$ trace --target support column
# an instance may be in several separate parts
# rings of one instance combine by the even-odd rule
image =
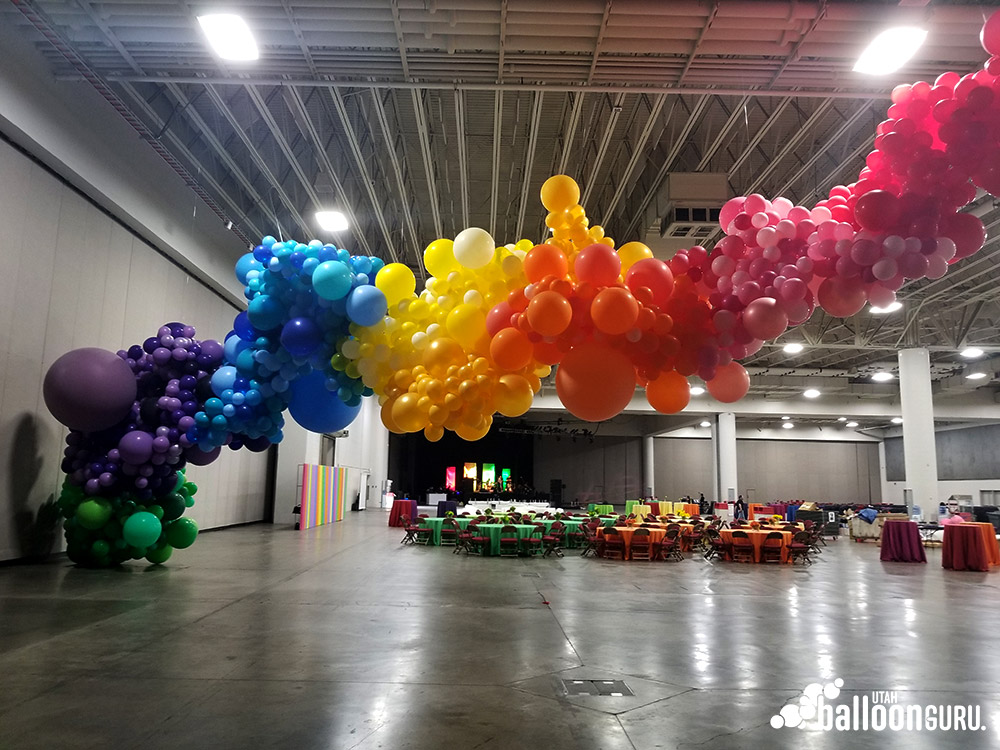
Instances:
[[[734,502],[738,494],[735,413],[725,412],[715,416],[713,428],[713,444],[717,468],[717,501]]]
[[[938,518],[938,507],[940,500],[937,485],[938,480],[929,353],[927,349],[902,349],[898,354],[900,382],[901,415],[903,419],[903,438],[905,477],[905,487],[911,491],[912,501],[908,501],[908,509],[911,514],[913,504],[919,505],[925,518],[935,522]]]
[[[653,436],[643,436],[642,441],[643,454],[642,463],[643,488],[642,497],[655,497],[655,469],[654,440]]]

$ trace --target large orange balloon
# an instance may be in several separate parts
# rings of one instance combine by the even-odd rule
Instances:
[[[556,343],[551,343],[543,341],[533,343],[533,356],[535,360],[542,364],[551,365],[557,364],[562,360],[564,353]]]
[[[591,303],[590,313],[594,324],[600,331],[613,335],[623,334],[635,327],[639,312],[639,304],[628,290],[620,287],[607,287],[599,292]]]
[[[529,338],[522,332],[513,328],[505,328],[497,333],[490,342],[490,354],[494,362],[500,370],[511,371],[519,370],[530,364],[533,354],[533,345]]]
[[[733,403],[744,397],[750,388],[750,378],[744,367],[736,361],[717,367],[715,377],[705,383],[709,392],[716,400],[725,403]]]
[[[553,245],[545,244],[535,246],[524,258],[523,269],[526,277],[530,283],[536,283],[548,276],[565,277],[568,272],[568,261],[563,251]]]
[[[675,371],[663,372],[655,379],[649,382],[646,387],[646,397],[651,406],[659,412],[665,414],[673,414],[682,411],[688,404],[690,400],[690,389],[687,379]]]
[[[556,389],[561,402],[574,415],[587,421],[597,422],[609,419],[619,413],[627,406],[635,391],[635,370],[628,357],[622,352],[604,344],[588,342],[574,348],[565,355],[556,373]]]
[[[557,336],[566,330],[571,321],[573,311],[570,303],[564,296],[552,291],[544,291],[535,295],[528,304],[527,311],[528,321],[534,331],[543,336]]]

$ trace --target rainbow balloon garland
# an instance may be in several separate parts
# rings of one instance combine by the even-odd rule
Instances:
[[[623,411],[639,385],[655,410],[669,415],[687,407],[689,376],[698,375],[716,400],[735,403],[746,394],[751,380],[739,361],[810,316],[817,307],[838,318],[856,314],[867,303],[886,307],[907,279],[941,278],[954,262],[978,252],[986,240],[981,220],[959,210],[975,197],[977,187],[1000,197],[1000,13],[986,21],[981,40],[991,59],[975,74],[943,73],[936,81],[899,85],[857,182],[835,187],[812,209],[757,195],[731,199],[720,211],[724,238],[710,251],[697,245],[661,262],[639,241],[618,246],[586,217],[577,183],[565,174],[546,179],[540,195],[552,237],[540,245],[525,239],[499,247],[487,231],[474,227],[430,243],[422,257],[430,276],[418,294],[413,272],[405,265],[357,255],[318,240],[304,243],[267,237],[235,265],[249,304],[223,342],[196,339],[194,328],[177,322],[163,325],[152,338],[114,354],[98,349],[73,350],[56,361],[45,377],[44,396],[51,413],[70,429],[62,467],[67,476],[60,501],[70,558],[83,565],[106,566],[141,557],[158,564],[194,541],[198,526],[184,514],[197,488],[185,479],[184,466],[215,461],[223,446],[260,451],[281,440],[284,411],[308,431],[333,432],[351,424],[364,397],[378,396],[383,424],[393,433],[422,433],[431,442],[450,430],[470,442],[488,434],[494,414],[523,415],[554,365],[557,396],[568,411],[583,420],[604,421]]]

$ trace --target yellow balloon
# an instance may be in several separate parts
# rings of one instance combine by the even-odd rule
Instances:
[[[640,260],[654,257],[650,248],[641,242],[630,242],[621,246],[617,251],[620,257],[623,272]]]
[[[529,410],[534,396],[530,383],[524,377],[514,374],[508,374],[500,377],[494,392],[496,410],[504,416],[513,417],[521,416]]]
[[[428,425],[423,431],[426,439],[430,442],[437,442],[444,436],[444,430],[442,427],[434,425]]]
[[[415,293],[416,281],[413,273],[410,268],[400,263],[391,263],[380,269],[375,278],[375,286],[383,292],[385,296],[390,309],[404,300],[412,297]]]
[[[484,437],[489,431],[492,422],[483,419],[483,422],[475,427],[470,427],[464,423],[456,424],[454,430],[458,436],[464,440],[471,442],[476,441]]]
[[[454,255],[452,239],[443,238],[434,241],[425,249],[423,258],[425,267],[431,275],[440,279],[444,279],[453,271],[457,271],[460,266]]]
[[[392,417],[392,409],[394,401],[386,400],[382,405],[380,413],[383,424],[390,432],[397,434],[401,434],[404,432],[394,421]]]
[[[547,179],[543,184],[540,191],[541,202],[548,211],[553,212],[567,209],[579,202],[580,196],[580,189],[577,183],[570,177],[566,175],[556,175]]]
[[[448,315],[446,322],[446,327],[450,335],[466,349],[472,348],[486,334],[486,318],[481,309],[472,305],[463,303],[456,306]]]
[[[396,399],[392,406],[391,413],[392,420],[398,428],[404,432],[416,432],[422,430],[427,424],[427,418],[418,405],[419,397],[413,393],[405,393]]]

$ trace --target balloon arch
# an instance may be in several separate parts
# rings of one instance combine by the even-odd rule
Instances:
[[[145,341],[115,354],[98,349],[71,350],[53,364],[44,381],[44,399],[53,416],[70,428],[62,468],[66,475],[60,502],[70,559],[88,566],[109,566],[140,557],[159,564],[195,540],[198,525],[184,515],[197,488],[185,479],[185,465],[215,461],[223,446],[260,451],[281,440],[284,411],[308,431],[331,432],[347,426],[359,411],[362,397],[378,396],[383,424],[394,433],[420,433],[435,442],[449,429],[470,442],[488,433],[494,414],[523,415],[554,365],[558,397],[568,411],[586,421],[606,420],[623,411],[639,385],[656,411],[675,414],[689,404],[688,376],[698,375],[716,400],[733,403],[745,395],[751,381],[739,361],[811,315],[817,306],[836,318],[854,315],[867,303],[886,307],[907,279],[941,278],[954,263],[977,252],[985,243],[985,227],[975,215],[959,212],[981,189],[1000,197],[1000,13],[983,26],[982,44],[993,57],[975,74],[943,73],[935,82],[898,85],[857,182],[835,187],[812,209],[757,195],[731,199],[721,210],[720,224],[726,236],[710,251],[697,245],[661,262],[639,241],[617,247],[600,226],[589,226],[576,182],[565,174],[548,178],[540,190],[552,238],[540,245],[524,239],[502,247],[479,227],[430,243],[423,255],[430,277],[418,295],[412,270],[314,240],[304,243],[267,237],[235,265],[248,302],[223,342],[196,339],[194,327],[170,322]]]

